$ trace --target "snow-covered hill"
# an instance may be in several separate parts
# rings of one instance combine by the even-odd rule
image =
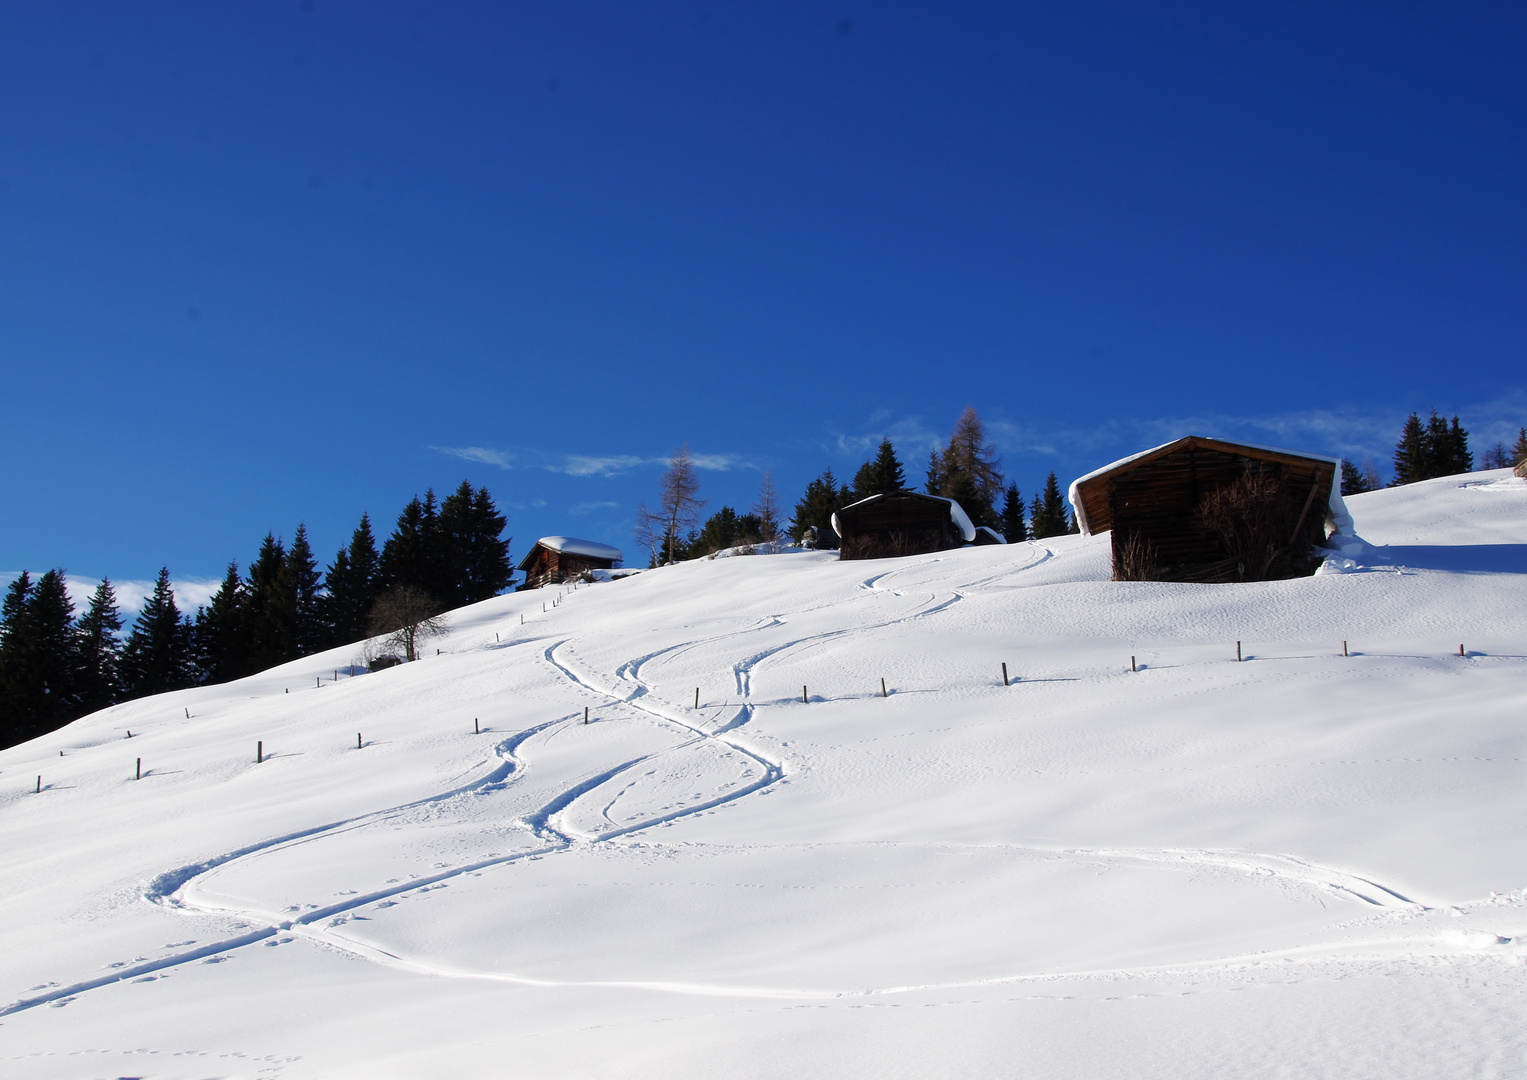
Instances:
[[[352,649],[312,657],[240,682],[124,704],[0,755],[0,1003],[0,1074],[18,1077],[1122,1077],[1527,1075],[1527,829],[1527,485],[1502,470],[1350,498],[1359,534],[1344,572],[1267,585],[1205,586],[1108,582],[1108,538],[1072,538],[865,563],[801,553],[699,562],[574,591],[517,593],[454,612],[438,657],[351,678]]]

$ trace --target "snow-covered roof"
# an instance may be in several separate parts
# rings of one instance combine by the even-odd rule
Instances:
[[[999,531],[986,526],[978,526],[976,532],[987,534],[990,543],[1003,544],[1008,543]]]
[[[975,527],[961,506],[953,499],[909,491],[900,491],[891,494],[941,501],[948,504],[952,522],[960,532],[965,542],[973,542],[976,536]],[[876,494],[841,508],[846,510],[852,507],[864,505],[885,498],[886,494]],[[836,512],[831,517],[832,529],[841,536],[842,532]]]
[[[1331,490],[1328,501],[1328,516],[1336,532],[1350,535],[1353,531],[1352,522],[1341,495],[1340,482],[1340,459],[1324,455],[1269,446],[1203,436],[1198,437],[1186,436],[1124,457],[1074,480],[1069,486],[1068,497],[1083,535],[1092,535],[1084,504],[1079,495],[1079,486],[1091,480],[1114,471],[1139,459],[1151,456],[1189,438],[1197,438],[1270,453],[1331,463],[1334,467]]]
[[[568,536],[547,536],[539,539],[535,545],[552,551],[614,561],[623,561],[623,554],[619,549],[602,543]],[[522,563],[521,569],[525,568]]]

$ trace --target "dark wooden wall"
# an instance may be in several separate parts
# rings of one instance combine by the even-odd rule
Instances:
[[[962,546],[964,537],[955,529],[947,502],[919,497],[913,494],[899,496],[893,493],[872,502],[839,510],[837,515],[841,534],[840,557],[844,560],[890,557],[939,551]]]
[[[560,552],[538,546],[535,551],[533,560],[526,571],[526,582],[519,588],[526,589],[564,582],[592,569],[610,569],[613,565],[613,560],[565,552]]]
[[[1279,460],[1190,445],[1131,467],[1126,466],[1107,480],[1107,504],[1112,527],[1115,575],[1174,581],[1232,581],[1253,579],[1258,576],[1228,552],[1220,536],[1204,527],[1197,516],[1204,496],[1236,483],[1249,474],[1261,474],[1276,482],[1274,506],[1261,508],[1264,519],[1273,521],[1273,533],[1292,553],[1271,576],[1288,576],[1312,572],[1315,564],[1305,556],[1308,549],[1325,541],[1324,526],[1334,470],[1332,463],[1279,455]],[[1148,545],[1150,570],[1142,574],[1120,574],[1128,545]]]

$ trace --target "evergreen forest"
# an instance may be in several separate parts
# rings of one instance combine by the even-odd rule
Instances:
[[[348,543],[321,572],[303,525],[298,525],[289,543],[267,533],[246,571],[233,561],[211,601],[191,614],[179,610],[167,568],[161,569],[151,594],[127,631],[111,581],[103,580],[78,618],[61,568],[36,576],[24,572],[7,587],[0,610],[0,746],[15,745],[111,704],[175,689],[236,679],[321,650],[396,631],[399,610],[414,622],[502,593],[513,576],[505,521],[487,491],[464,482],[442,501],[430,490],[408,502],[379,551],[368,514],[363,514]]]

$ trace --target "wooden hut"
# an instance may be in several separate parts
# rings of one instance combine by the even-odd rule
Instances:
[[[564,582],[590,570],[612,568],[622,561],[622,552],[614,547],[597,542],[564,536],[550,536],[539,539],[517,568],[525,573],[526,579],[519,589],[531,589]]]
[[[1121,460],[1073,482],[1069,497],[1084,535],[1112,532],[1114,579],[1201,582],[1272,580],[1312,574],[1322,560],[1311,551],[1326,541],[1327,534],[1348,521],[1340,496],[1338,459],[1194,436],[1187,437]]]
[[[912,555],[959,547],[976,539],[976,530],[959,504],[951,499],[904,490],[871,496],[843,508],[832,516],[832,527],[840,538],[840,558],[848,560]]]

